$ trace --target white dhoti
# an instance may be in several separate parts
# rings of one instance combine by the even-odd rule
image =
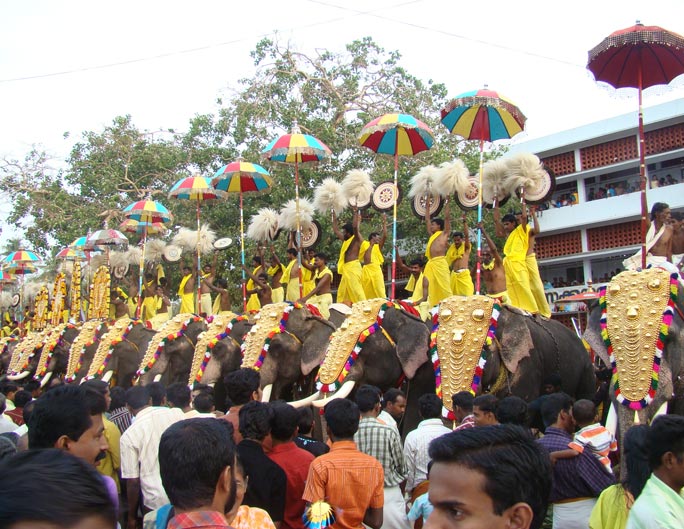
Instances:
[[[589,525],[589,519],[593,508],[596,503],[596,498],[592,498],[564,503],[553,503],[553,529],[587,529]]]
[[[410,529],[412,526],[408,520],[406,512],[406,504],[399,485],[391,487],[384,486],[384,496],[383,519],[382,529]]]

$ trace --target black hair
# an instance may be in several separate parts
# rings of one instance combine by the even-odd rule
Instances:
[[[371,239],[376,236],[379,236],[379,233],[377,232],[371,232],[368,237],[370,239]]]
[[[269,404],[258,401],[250,401],[242,406],[239,411],[239,430],[243,438],[261,441],[267,436],[270,431],[270,425],[273,415],[273,411]]]
[[[147,386],[149,395],[152,400],[152,406],[162,406],[164,403],[164,399],[166,395],[166,389],[163,383],[159,382],[152,382]]]
[[[324,409],[324,417],[330,431],[336,440],[352,439],[358,429],[360,418],[360,413],[359,408],[353,401],[346,399],[336,399],[326,405]]]
[[[522,398],[515,396],[508,396],[498,402],[496,408],[495,417],[500,424],[515,424],[521,426],[528,426],[529,422],[528,409],[527,403]]]
[[[207,391],[203,391],[196,395],[193,401],[193,405],[195,410],[201,413],[211,413],[215,405],[214,397],[212,392]]]
[[[457,406],[467,412],[472,412],[474,396],[470,391],[460,391],[452,396],[452,403],[454,410]]]
[[[258,391],[260,383],[260,376],[258,371],[250,368],[241,368],[226,375],[224,381],[228,397],[235,406],[243,405],[250,401],[254,392]]]
[[[191,391],[187,384],[179,381],[168,386],[166,390],[166,398],[169,405],[182,409],[190,406],[191,396]]]
[[[89,388],[99,393],[104,396],[109,390],[109,385],[105,382],[101,380],[97,379],[91,379],[86,381],[81,384],[84,387]]]
[[[163,486],[171,504],[178,509],[192,510],[207,504],[213,500],[217,485],[225,469],[234,465],[236,449],[230,429],[226,428],[227,422],[213,419],[194,418],[177,422],[168,427],[161,437],[159,444],[159,471]]]
[[[257,276],[259,279],[268,280],[268,274],[264,272],[261,273]]]
[[[473,407],[477,406],[482,412],[490,412],[495,414],[497,409],[498,399],[494,395],[488,394],[484,394],[478,396],[473,399]]]
[[[502,219],[501,218],[502,223],[507,222],[509,222],[517,225],[517,219],[515,215],[510,213],[505,215],[504,215]]]
[[[115,386],[110,389],[110,394],[111,402],[110,409],[113,410],[125,407],[126,405],[126,390],[119,386]]]
[[[298,423],[298,410],[286,402],[282,401],[277,401],[271,405],[273,416],[271,420],[271,436],[274,440],[281,441],[288,441],[294,436]]]
[[[556,422],[561,411],[570,412],[573,402],[572,397],[562,392],[547,395],[541,406],[541,414],[545,427],[548,427]]]
[[[671,214],[671,218],[675,220],[680,221],[684,220],[684,212],[672,212]]]
[[[24,405],[22,412],[22,418],[24,422],[24,423],[28,425],[30,419],[33,413],[34,407],[35,409],[36,400],[32,400],[30,401]]]
[[[405,393],[397,388],[390,388],[382,395],[383,407],[384,407],[390,402],[394,404],[399,396],[405,398]]]
[[[19,387],[15,382],[9,381],[7,381],[3,383],[1,387],[0,392],[6,395],[12,392],[16,392],[19,388]]]
[[[87,518],[98,517],[101,521],[101,527],[114,529],[117,523],[115,510],[100,474],[90,465],[65,451],[54,449],[24,451],[4,460],[0,464],[0,527],[7,528],[23,522],[41,522],[65,529],[75,526]]]
[[[649,426],[640,424],[630,427],[625,434],[623,442],[623,460],[627,472],[622,472],[622,486],[632,494],[635,499],[639,496],[643,488],[651,473],[651,469],[649,465],[649,444],[648,442]]]
[[[16,408],[23,408],[26,404],[32,400],[32,396],[30,392],[26,390],[20,390],[15,393],[14,399],[14,403]]]
[[[0,393],[0,415],[1,415],[5,412],[6,408],[6,404],[7,398],[5,395]]]
[[[226,279],[224,278],[218,278],[216,281],[216,283],[218,287],[226,289],[228,287],[228,283]]]
[[[361,413],[365,413],[374,409],[376,405],[382,401],[377,387],[369,385],[363,385],[356,390],[355,401]]]
[[[551,385],[557,388],[561,387],[562,381],[561,376],[557,373],[553,373],[545,378],[543,381],[543,385]]]
[[[414,258],[416,259],[412,259],[409,263],[410,266],[418,266],[423,267],[424,265],[424,261],[420,258]]]
[[[580,399],[575,402],[572,409],[573,417],[577,423],[583,426],[593,423],[596,417],[596,408],[593,402],[587,399]]]
[[[2,434],[0,437],[0,462],[9,457],[17,453],[16,441],[9,436]],[[13,434],[14,437],[17,437],[16,434]]]
[[[92,426],[92,416],[103,413],[106,407],[105,399],[102,395],[90,389],[72,385],[65,385],[48,392],[39,398],[31,415],[28,425],[28,437],[30,449],[53,448],[60,437],[65,436],[74,441],[78,441],[82,434]]]
[[[327,263],[328,261],[328,257],[325,253],[319,252],[315,254],[315,258],[316,257],[322,260]]]
[[[650,221],[654,221],[658,213],[662,213],[664,210],[669,209],[669,205],[667,203],[657,202],[653,204],[650,215]]]
[[[134,410],[138,410],[150,404],[150,398],[149,386],[133,386],[126,390],[125,399],[127,405]]]
[[[444,228],[445,224],[443,219],[441,218],[433,218],[432,217],[431,222],[436,224],[438,225],[440,230],[444,230]]]
[[[262,265],[262,260],[260,256],[254,256],[252,259],[253,263],[255,263],[258,265]]]
[[[451,233],[452,237],[452,238],[459,237],[463,238],[464,237],[464,233],[459,231],[455,231]]]
[[[649,447],[649,464],[652,470],[656,470],[662,465],[662,457],[668,452],[672,452],[680,463],[684,458],[684,417],[673,415],[660,415],[651,424],[648,437]]]
[[[313,412],[310,406],[306,406],[298,409],[298,431],[300,435],[307,435],[311,432],[313,424]]]
[[[287,253],[291,255],[296,257],[298,253],[296,249],[292,248],[288,248],[287,251]]]
[[[501,515],[508,508],[520,502],[528,504],[533,512],[533,519],[529,529],[539,529],[544,519],[548,504],[548,497],[551,487],[552,468],[549,457],[545,450],[536,443],[528,430],[516,425],[507,424],[478,427],[449,433],[437,438],[430,443],[429,454],[434,463],[452,463],[472,470],[482,474],[485,480],[484,491],[492,500],[494,514]]]
[[[354,229],[352,223],[345,223],[342,227],[343,230],[348,234],[353,235],[354,233]]]
[[[40,381],[36,380],[28,380],[24,385],[24,390],[31,392],[41,389]]]
[[[420,414],[423,419],[427,419],[440,418],[442,409],[442,401],[435,393],[427,393],[420,396],[418,400],[418,405]]]

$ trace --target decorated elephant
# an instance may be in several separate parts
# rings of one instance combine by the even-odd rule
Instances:
[[[601,293],[599,304],[592,308],[584,338],[604,363],[613,369],[611,388],[612,410],[617,414],[609,413],[609,422],[612,427],[616,415],[621,435],[634,423],[637,416],[639,422],[646,424],[659,412],[669,412],[684,415],[684,346],[683,289],[676,276],[658,268],[653,268],[642,271],[628,271],[615,276]]]
[[[14,350],[19,341],[17,336],[11,335],[13,336],[7,336],[0,338],[0,375],[4,376],[7,374]]]
[[[65,375],[67,370],[71,346],[78,336],[81,330],[80,325],[68,323],[58,325],[52,332],[44,345],[33,376],[33,378],[41,381],[41,387],[44,387],[52,377],[59,377]]]
[[[73,342],[70,348],[67,368],[65,376],[65,381],[71,383],[71,382],[80,383],[87,373],[93,358],[99,345],[100,340],[107,332],[109,327],[106,321],[97,319],[92,319],[84,322],[81,326],[79,334]]]

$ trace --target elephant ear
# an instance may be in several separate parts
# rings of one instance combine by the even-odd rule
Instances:
[[[512,310],[509,306],[503,306],[498,320],[497,335],[501,345],[500,355],[505,366],[509,372],[516,373],[519,363],[524,359],[530,357],[530,353],[534,346],[532,337],[525,320],[528,316],[516,310]]]
[[[407,378],[412,379],[419,367],[428,361],[428,354],[430,331],[427,325],[420,319],[404,311],[393,308],[387,308],[382,326],[392,338],[396,345],[396,353]]]

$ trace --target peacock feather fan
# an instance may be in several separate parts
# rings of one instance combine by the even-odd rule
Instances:
[[[411,179],[409,194],[410,199],[416,196],[425,196],[434,194],[434,185],[439,169],[433,165],[423,166]]]
[[[495,198],[497,203],[505,199],[508,195],[506,184],[507,171],[508,167],[504,160],[500,159],[486,161],[483,167],[483,201],[489,204],[494,204]]]
[[[251,239],[257,241],[267,241],[272,240],[279,227],[279,213],[274,209],[265,207],[258,210],[257,214],[252,216],[246,232],[246,236]]]
[[[347,172],[341,184],[343,195],[349,205],[355,206],[359,204],[369,204],[371,197],[374,190],[374,186],[370,178],[370,175],[365,171],[357,169],[352,169]]]
[[[538,186],[546,174],[543,165],[540,160],[536,155],[529,153],[518,153],[506,158],[505,161],[507,167],[506,178],[506,186],[509,194],[513,194],[521,188],[526,189],[533,189]]]
[[[348,203],[342,184],[330,177],[323,180],[320,186],[315,189],[313,203],[314,207],[319,213],[324,214],[332,210],[338,215],[342,213]]]
[[[281,228],[289,230],[297,230],[297,214],[296,201],[292,199],[285,203],[280,211],[278,224]],[[314,207],[312,202],[304,198],[299,198],[299,218],[300,226],[304,229],[309,228],[312,223],[314,212]]]
[[[468,178],[470,174],[468,169],[463,161],[457,158],[454,161],[442,163],[437,170],[432,183],[433,192],[443,197],[448,197],[453,195],[459,191],[464,192],[468,191],[469,183]]]

